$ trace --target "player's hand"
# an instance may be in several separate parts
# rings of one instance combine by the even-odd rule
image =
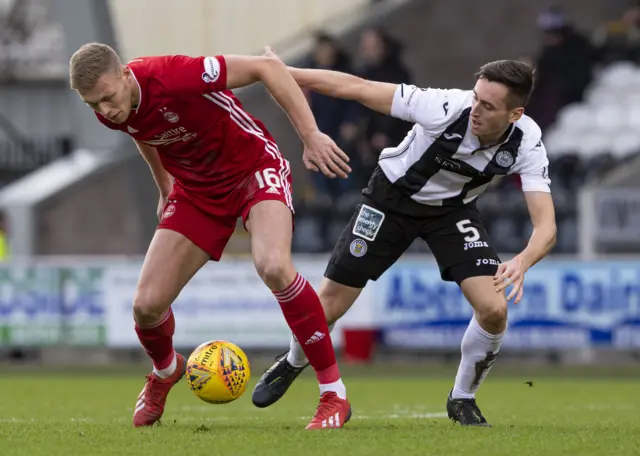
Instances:
[[[163,216],[164,209],[166,206],[168,202],[168,195],[166,196],[160,195],[158,204],[157,209],[157,216],[159,221],[161,221]]]
[[[520,256],[516,256],[511,260],[500,264],[494,278],[494,285],[496,288],[496,292],[500,293],[504,291],[509,285],[513,285],[513,288],[507,297],[507,301],[510,301],[515,296],[514,304],[518,304],[522,298],[524,289],[523,285],[525,273],[527,272],[528,268]]]
[[[319,171],[329,178],[333,178],[340,177],[346,179],[351,170],[348,164],[349,158],[335,143],[329,136],[317,130],[303,140],[304,144],[303,161],[307,169],[318,172]]]
[[[346,179],[351,171],[351,169],[348,165],[349,159],[348,155],[341,150],[330,137],[319,131],[315,131],[307,137],[303,138],[304,146],[303,161],[307,169],[317,172],[321,172],[326,176],[332,178],[340,177]],[[265,46],[264,56],[281,60],[270,46]]]

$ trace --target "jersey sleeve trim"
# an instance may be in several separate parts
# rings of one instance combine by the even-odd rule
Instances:
[[[551,193],[550,185],[546,182],[541,180],[539,181],[535,179],[526,179],[526,176],[521,176],[522,186],[522,192],[538,192]]]

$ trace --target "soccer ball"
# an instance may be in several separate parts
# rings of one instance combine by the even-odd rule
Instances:
[[[206,402],[214,404],[223,404],[233,401],[241,396],[245,391],[250,378],[250,366],[246,354],[236,345],[228,341],[214,340],[202,344],[195,349],[188,359],[186,374],[189,386],[196,396]]]

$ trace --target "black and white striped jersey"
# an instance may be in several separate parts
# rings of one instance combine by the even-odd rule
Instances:
[[[482,147],[477,137],[471,133],[470,116],[473,92],[455,89],[423,89],[403,84],[396,89],[391,111],[391,116],[416,123],[405,138],[397,147],[383,149],[379,158],[379,164],[388,179],[414,200],[423,204],[436,206],[469,203],[479,196],[492,182],[509,174],[518,173],[521,177],[523,191],[550,192],[546,149],[541,140],[541,130],[534,120],[525,115],[511,126],[504,142],[490,147]]]

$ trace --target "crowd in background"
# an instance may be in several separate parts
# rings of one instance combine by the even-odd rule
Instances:
[[[63,32],[61,26],[51,19],[48,8],[47,0],[0,0],[0,82],[6,82],[16,80],[42,79],[63,77],[67,73]]]

